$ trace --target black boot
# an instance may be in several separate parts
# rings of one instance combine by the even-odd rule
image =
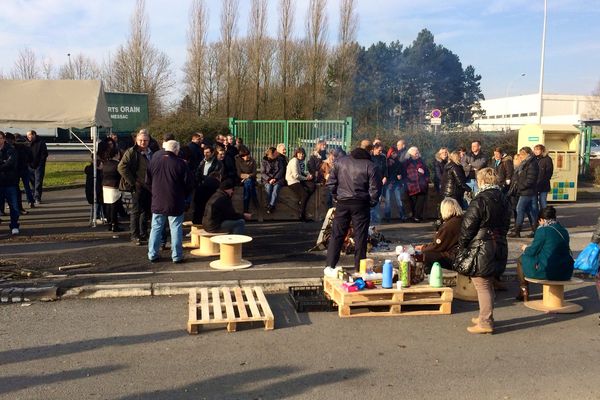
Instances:
[[[521,227],[520,225],[516,225],[513,231],[509,232],[507,236],[513,238],[520,238]]]
[[[524,283],[526,284],[520,284],[519,289],[519,293],[516,297],[517,302],[518,301],[522,301],[526,302],[529,301],[528,294],[528,283]]]

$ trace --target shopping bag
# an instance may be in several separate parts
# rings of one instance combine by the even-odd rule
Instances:
[[[575,261],[574,268],[580,270],[585,273],[595,276],[598,272],[599,264],[599,260],[600,246],[596,243],[591,243],[584,248]]]

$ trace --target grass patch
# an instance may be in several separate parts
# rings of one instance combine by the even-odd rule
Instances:
[[[84,184],[86,176],[85,177],[84,168],[89,163],[80,161],[68,162],[58,162],[48,161],[46,165],[44,181],[44,187],[52,187],[76,184]]]

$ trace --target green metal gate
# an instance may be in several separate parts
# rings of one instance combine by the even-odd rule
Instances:
[[[308,120],[300,121],[278,120],[238,120],[229,117],[229,127],[234,137],[242,139],[244,144],[249,148],[254,159],[260,162],[267,148],[281,143],[285,144],[289,157],[296,147],[303,147],[309,156],[312,152],[317,140],[322,139],[326,140],[329,149],[338,146],[346,151],[350,150],[352,134],[352,118],[348,117],[344,120]]]

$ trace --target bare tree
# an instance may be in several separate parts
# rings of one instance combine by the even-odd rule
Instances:
[[[232,63],[232,59],[234,48],[234,43],[237,32],[237,12],[239,5],[239,0],[223,0],[222,4],[221,19],[221,34],[222,50],[224,54],[226,73],[226,92],[225,107],[226,117],[230,116],[231,81]]]
[[[312,118],[316,118],[320,107],[322,92],[322,88],[320,84],[324,81],[327,57],[327,47],[326,43],[327,29],[326,0],[310,0],[306,24],[307,33],[306,42],[307,64],[309,72],[310,97]]]
[[[169,58],[165,53],[160,51],[150,43],[150,36],[147,15],[145,11],[145,0],[136,0],[136,5],[131,18],[131,32],[126,44],[119,47],[113,61],[106,64],[107,68],[105,72],[106,85],[109,89],[126,92],[148,93],[149,111],[151,119],[161,113],[164,99],[174,84],[171,75]]]
[[[221,44],[217,42],[218,43],[211,43],[208,48],[207,51],[206,65],[204,77],[204,101],[206,105],[206,111],[209,116],[213,116],[217,115],[219,111],[220,89],[223,74],[222,72],[220,60],[221,50]]]
[[[283,118],[286,119],[288,118],[289,77],[291,65],[291,56],[293,43],[293,38],[292,36],[295,11],[293,5],[292,0],[279,0],[279,12],[280,16],[278,34],[279,49],[278,50],[278,65],[282,81],[282,104]]]
[[[58,75],[60,79],[86,80],[89,79],[101,79],[101,71],[97,63],[92,59],[80,53],[72,57],[68,55],[70,60],[59,68]]]
[[[49,80],[55,78],[54,65],[53,61],[51,58],[47,58],[42,61],[41,67],[42,75],[43,79]]]
[[[231,95],[235,100],[232,108],[234,115],[240,118],[251,118],[252,114],[247,113],[247,101],[249,77],[249,70],[247,67],[249,63],[249,54],[248,50],[249,46],[247,39],[238,39],[233,43],[231,63]],[[248,111],[252,111],[250,107]]]
[[[252,0],[249,24],[249,33],[248,35],[250,48],[249,55],[254,83],[255,99],[254,119],[258,119],[259,114],[260,102],[261,71],[263,64],[266,36],[266,26],[267,4],[267,0]]]
[[[12,79],[23,80],[39,79],[40,73],[38,66],[37,58],[35,52],[29,48],[25,48],[20,50],[10,75]]]
[[[208,13],[204,0],[193,0],[190,11],[189,26],[187,34],[188,38],[187,59],[184,67],[186,91],[191,98],[197,114],[200,115],[202,110],[202,100],[205,81],[206,49],[206,37],[208,29]]]
[[[357,55],[356,36],[356,32],[358,25],[358,17],[356,11],[355,0],[342,0],[340,4],[340,16],[339,39],[338,56],[336,65],[337,69],[336,73],[337,77],[337,101],[336,112],[338,120],[341,116],[342,111],[347,112],[348,101],[343,105],[344,99],[348,100],[351,94],[354,75],[356,71],[356,59]]]

